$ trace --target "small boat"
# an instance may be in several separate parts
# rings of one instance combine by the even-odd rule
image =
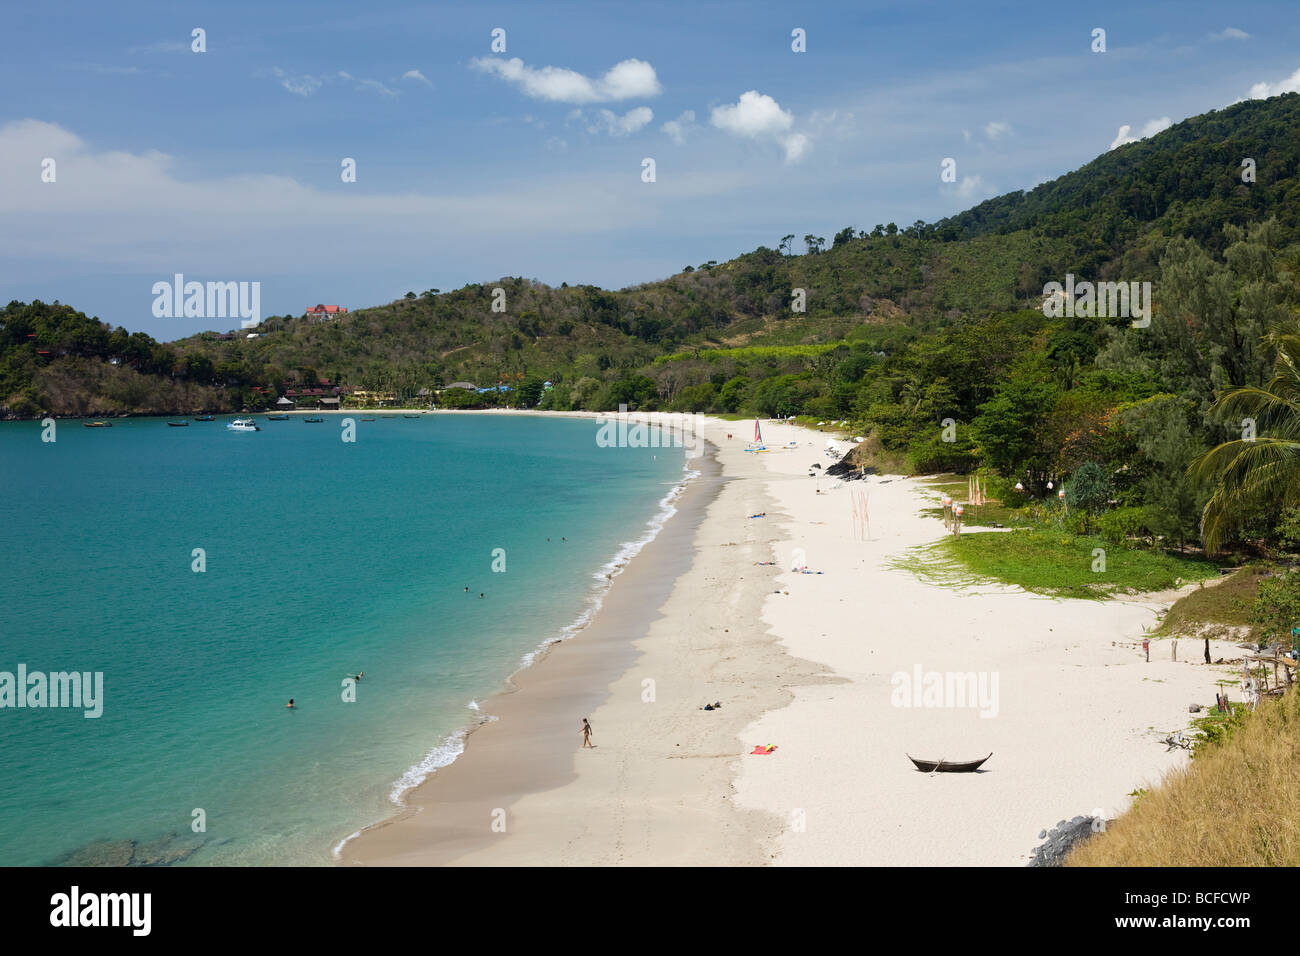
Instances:
[[[362,418],[361,421],[364,422],[373,422],[377,420],[374,418]]]
[[[188,421],[169,421],[167,423],[168,427],[187,427],[189,423]]]
[[[944,758],[937,761],[913,758],[908,755],[908,759],[912,761],[918,770],[925,772],[940,772],[959,773],[974,772],[988,759],[992,756],[992,752],[985,757],[969,761],[950,761]]]
[[[113,427],[111,423],[100,421],[93,422],[83,422],[83,427],[92,428],[109,428]]]
[[[289,416],[286,414],[274,414],[266,416],[269,421],[279,421],[288,420]]]
[[[214,421],[214,417],[211,415],[206,415],[192,419],[197,422],[210,422]]]
[[[239,432],[245,432],[260,431],[260,429],[252,419],[235,419],[227,423],[227,429]]]
[[[406,418],[418,418],[422,416],[419,412],[415,414],[404,414],[403,417]]]
[[[304,419],[305,422],[310,423],[319,423],[323,422],[323,418],[319,417],[309,417]]]

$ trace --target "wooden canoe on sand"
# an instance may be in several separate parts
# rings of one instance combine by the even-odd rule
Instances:
[[[989,753],[986,757],[968,761],[952,761],[942,758],[937,761],[908,757],[914,764],[918,770],[925,772],[946,772],[957,773],[972,772],[978,769],[993,753]]]

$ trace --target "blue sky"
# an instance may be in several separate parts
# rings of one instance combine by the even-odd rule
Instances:
[[[784,234],[831,236],[842,226],[938,219],[992,196],[1056,177],[1129,138],[1243,98],[1300,89],[1300,22],[1293,3],[740,3],[292,3],[50,3],[8,7],[0,87],[0,298],[62,300],[104,320],[168,339],[238,321],[154,318],[152,284],[179,272],[196,281],[260,281],[262,314],[300,313],[318,301],[362,308],[432,287],[445,290],[506,275],[619,288],[778,242]],[[957,160],[957,183],[939,181],[944,157]],[[341,182],[343,158],[356,159],[356,183]],[[1106,53],[1091,52],[1092,30],[1106,30]],[[191,50],[193,29],[206,31],[206,53]],[[791,51],[793,29],[806,31],[806,52]],[[56,160],[56,181],[40,181],[45,158]],[[646,157],[655,159],[656,182],[641,181]],[[491,50],[493,29],[505,30],[505,52]]]

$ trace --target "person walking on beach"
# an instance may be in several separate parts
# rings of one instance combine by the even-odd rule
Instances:
[[[595,749],[590,740],[592,729],[587,718],[584,717],[582,730],[583,736],[583,747]]]

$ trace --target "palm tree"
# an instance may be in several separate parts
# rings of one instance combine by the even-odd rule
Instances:
[[[1263,506],[1289,506],[1300,502],[1300,327],[1289,325],[1273,328],[1266,340],[1277,353],[1272,378],[1263,386],[1244,386],[1227,391],[1215,403],[1212,410],[1235,422],[1241,416],[1242,438],[1222,443],[1190,464],[1189,474],[1214,480],[1217,485],[1202,514],[1202,537],[1208,554],[1214,552],[1235,528],[1243,514]]]

